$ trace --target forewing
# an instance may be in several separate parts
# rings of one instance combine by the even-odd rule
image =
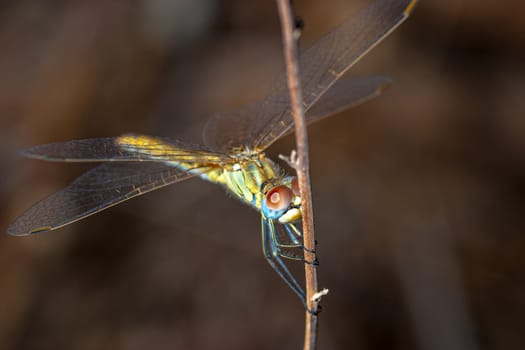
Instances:
[[[365,54],[408,17],[415,5],[416,0],[377,0],[313,45],[300,56],[300,76],[303,92],[303,101],[305,110],[309,110],[343,74]],[[252,148],[264,149],[287,132],[292,124],[289,97],[286,80],[286,76],[283,72],[268,97],[256,104],[229,114],[217,115],[210,120],[204,131],[205,142],[210,147],[223,150],[242,145],[246,145]]]
[[[323,118],[365,102],[380,95],[391,83],[391,78],[379,76],[377,77],[342,79],[338,81],[306,112],[305,117],[308,125]],[[227,150],[238,146],[239,139],[243,139],[247,140],[254,135],[251,127],[258,121],[248,116],[256,116],[259,111],[264,108],[270,107],[275,109],[278,104],[270,104],[265,107],[265,100],[230,112],[221,118],[212,118],[206,127],[205,131],[213,130],[213,143],[208,144],[210,147]],[[281,120],[282,126],[282,136],[292,132],[292,117],[288,109],[285,109],[286,115],[283,115]],[[234,129],[236,138],[231,136]],[[280,113],[276,109],[274,113]],[[230,118],[230,122],[225,121]],[[210,135],[205,134],[205,137]]]
[[[195,168],[191,170],[181,170],[174,166],[155,162],[118,162],[116,163],[104,163],[83,174],[67,187],[42,200],[29,209],[10,225],[7,232],[12,235],[27,235],[56,229],[86,217],[131,198],[164,186],[169,185],[211,170],[211,168],[205,167]]]
[[[127,134],[119,137],[85,139],[39,145],[25,150],[21,152],[24,156],[51,161],[82,162],[112,161],[117,162],[136,161],[145,161],[162,162],[169,161],[173,162],[198,163],[211,162],[218,163],[230,160],[226,155],[218,152],[213,152],[203,146],[191,144],[172,139],[142,135]]]

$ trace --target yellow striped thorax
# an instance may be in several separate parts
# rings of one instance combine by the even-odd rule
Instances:
[[[247,157],[237,158],[236,162],[224,166],[202,175],[201,177],[215,183],[218,183],[223,185],[240,200],[259,209],[262,197],[262,191],[265,184],[274,179],[278,179],[278,169],[276,165],[263,154],[260,153],[251,157]],[[245,155],[245,153],[238,153]]]
[[[301,218],[301,200],[294,181],[295,177],[284,176],[278,166],[262,152],[251,152],[247,148],[237,149],[236,162],[214,170],[200,176],[209,181],[223,185],[240,200],[259,210],[266,218],[279,220],[282,224],[295,221]]]

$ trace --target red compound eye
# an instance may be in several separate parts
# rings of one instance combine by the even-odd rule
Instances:
[[[299,186],[297,177],[293,177],[293,178],[291,182],[291,187],[294,195],[299,196],[300,194]]]
[[[281,210],[285,209],[289,206],[291,202],[293,197],[293,193],[291,189],[285,186],[276,186],[269,191],[266,195],[266,204],[269,209],[276,210]]]

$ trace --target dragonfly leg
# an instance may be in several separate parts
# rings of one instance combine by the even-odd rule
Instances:
[[[318,267],[319,263],[317,256],[314,261],[309,261],[305,260],[303,256],[301,256],[282,251],[281,247],[282,248],[301,248],[306,251],[313,253],[315,253],[315,250],[310,250],[305,248],[303,244],[284,244],[280,243],[277,233],[274,236],[274,242],[277,252],[281,257],[292,260],[301,261],[304,263]],[[294,226],[288,228],[288,225],[284,225],[285,228],[289,234],[289,235],[293,234],[293,230],[297,230]],[[273,222],[268,222],[271,227],[272,231],[275,232],[275,226]]]
[[[279,236],[275,230],[275,226],[272,222],[273,228],[273,229],[276,233],[274,236],[274,242],[276,246],[283,248],[303,248],[303,244],[299,241],[287,226],[288,225],[283,225],[289,237],[292,242],[291,244],[286,243],[282,243],[279,238]],[[282,256],[285,257],[287,256]]]
[[[303,304],[306,308],[306,297],[303,289],[283,261],[280,254],[280,250],[275,243],[275,227],[272,220],[262,217],[261,221],[262,225],[262,246],[264,255],[270,265],[277,273],[281,278],[292,290],[300,299]]]
[[[301,246],[302,247],[303,246],[302,241],[302,235],[300,231],[292,224],[286,224],[284,225],[283,225],[290,239],[297,247]]]
[[[293,224],[288,224],[284,225],[286,230],[290,236],[291,237],[292,235],[297,237],[301,239],[301,242],[303,236],[301,231]],[[315,249],[309,249],[307,248],[301,243],[300,247],[304,250],[310,253],[316,253]],[[317,241],[314,243],[317,244]],[[291,240],[294,241],[294,239]]]
[[[271,226],[270,227],[271,232],[274,232],[273,238],[273,242],[275,246],[275,249],[278,255],[282,257],[287,259],[299,261],[303,261],[304,260],[302,256],[296,255],[288,252],[284,252],[281,248],[303,248],[303,245],[301,243],[287,244],[282,244],[279,239],[278,234],[273,221],[271,221],[267,224]],[[287,228],[285,224],[284,226],[286,228]]]
[[[319,266],[319,261],[317,257],[315,257],[314,261],[309,261],[307,260],[302,256],[297,255],[285,252],[284,252],[279,248],[281,247],[277,245],[275,248],[277,252],[278,255],[284,258],[291,260],[300,261],[306,264],[311,265],[316,267]]]
[[[315,267],[319,266],[319,261],[317,257],[315,257],[314,261],[309,261],[303,258],[303,260],[302,258],[303,263],[314,266]]]

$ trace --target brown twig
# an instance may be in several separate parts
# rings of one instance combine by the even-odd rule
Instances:
[[[306,302],[307,306],[304,344],[303,349],[315,349],[317,333],[319,301],[320,297],[316,297],[318,285],[316,265],[315,242],[313,223],[313,213],[309,172],[308,141],[304,115],[302,94],[300,82],[297,43],[298,33],[294,25],[294,18],[289,0],[277,0],[282,32],[288,87],[290,95],[292,114],[294,119],[297,151],[297,155],[294,162],[302,200],[302,218],[303,224],[304,254],[305,261],[311,263],[305,263]]]

